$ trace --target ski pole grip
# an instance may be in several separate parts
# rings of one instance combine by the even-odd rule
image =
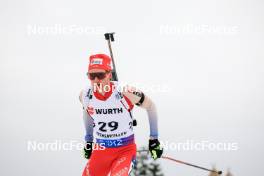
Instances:
[[[114,35],[112,34],[114,34],[113,32],[110,36],[111,38],[112,43],[114,40]]]
[[[114,41],[114,32],[112,33],[105,33],[104,35],[106,40],[109,40]]]
[[[106,40],[109,40],[109,33],[105,33],[104,35]]]

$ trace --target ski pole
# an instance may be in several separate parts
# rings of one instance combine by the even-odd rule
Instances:
[[[186,165],[197,168],[203,170],[216,173],[220,175],[222,174],[222,171],[218,171],[214,170],[199,166],[186,162],[172,158],[173,157],[163,156],[160,158],[165,159],[175,162]],[[136,152],[150,152],[147,150],[139,150]]]
[[[118,81],[117,72],[116,73],[116,68],[115,64],[112,50],[111,43],[112,42],[114,41],[114,35],[115,33],[113,32],[111,33],[106,33],[104,34],[105,38],[107,41],[110,54],[112,61],[113,68],[112,73],[112,80],[114,81]],[[137,126],[137,120],[133,118],[133,126]]]
[[[112,73],[112,80],[114,81],[118,81],[118,77],[117,76],[115,64],[112,50],[111,43],[112,42],[114,41],[114,35],[115,33],[113,32],[111,33],[106,33],[104,34],[106,41],[107,39],[110,54],[112,61],[113,68]]]
[[[222,174],[222,171],[218,171],[214,170],[199,166],[193,164],[178,160],[175,159],[167,156],[162,156],[161,158],[169,160],[182,164],[197,168],[203,170],[216,173],[220,175]]]

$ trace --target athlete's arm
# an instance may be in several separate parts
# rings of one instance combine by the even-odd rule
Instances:
[[[93,124],[94,122],[90,115],[89,115],[84,107],[83,102],[83,90],[80,94],[79,99],[82,105],[83,109],[83,120],[86,132],[85,137],[85,141],[88,142],[93,142]]]
[[[150,128],[150,138],[153,139],[157,139],[158,137],[158,118],[155,104],[154,103],[150,98],[143,93],[143,92],[131,87],[125,87],[123,94],[124,95],[130,100],[132,104],[138,105],[138,106],[143,108],[146,109],[148,116]]]

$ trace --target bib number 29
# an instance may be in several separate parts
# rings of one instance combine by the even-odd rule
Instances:
[[[115,131],[118,127],[118,122],[112,121],[107,123],[103,122],[99,122],[98,124],[100,127],[99,126],[100,131],[107,132],[107,128],[108,129],[111,131]]]

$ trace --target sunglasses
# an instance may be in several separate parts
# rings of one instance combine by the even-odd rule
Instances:
[[[106,76],[107,72],[97,72],[95,73],[87,73],[87,75],[88,75],[90,80],[95,80],[96,77],[100,80],[104,79]]]

